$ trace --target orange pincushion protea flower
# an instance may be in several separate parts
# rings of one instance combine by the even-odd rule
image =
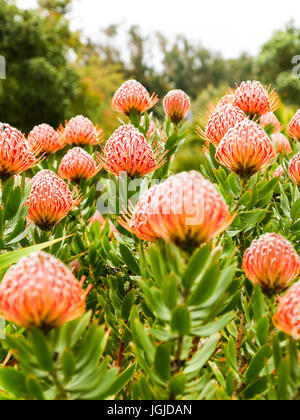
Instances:
[[[230,129],[219,144],[216,153],[216,159],[222,164],[241,176],[249,176],[271,165],[276,157],[276,153],[272,142],[261,127],[254,122],[247,119],[245,119]]]
[[[271,139],[274,145],[276,153],[279,153],[288,155],[293,152],[289,141],[285,135],[281,133],[276,133],[272,135],[271,134]]]
[[[142,195],[135,208],[132,209],[132,215],[128,216],[124,215],[120,222],[121,225],[141,239],[148,241],[154,241],[161,238],[179,245],[191,247],[196,246],[209,240],[216,235],[224,231],[232,222],[235,216],[232,217],[229,213],[229,209],[222,197],[215,189],[211,183],[203,178],[201,174],[195,171],[185,172],[172,176],[162,183],[151,188]]]
[[[7,124],[0,123],[0,179],[6,179],[11,177],[35,166],[39,161],[36,157],[37,152],[32,150],[28,142],[21,132]]]
[[[165,97],[163,103],[164,108],[165,112],[170,118],[173,123],[177,124],[184,119],[188,112],[190,108],[190,100],[188,96],[184,91],[180,90],[171,90]]]
[[[198,128],[198,133],[203,139],[207,140],[217,146],[223,138],[230,128],[234,127],[237,123],[242,121],[247,118],[244,113],[240,109],[229,104],[226,104],[216,108],[215,112],[210,117],[206,126],[205,133],[202,132],[200,128]]]
[[[7,320],[15,323],[22,327],[30,329],[35,327],[39,328],[48,329],[60,326],[81,316],[85,310],[85,303],[86,297],[92,286],[90,285],[85,292],[82,288],[84,279],[79,283],[71,272],[63,263],[53,256],[42,252],[32,253],[29,257],[23,258],[15,265],[10,268],[5,275],[0,285],[0,314]]]
[[[289,174],[292,180],[298,185],[300,185],[300,152],[298,152],[292,159],[289,166]]]
[[[299,141],[300,139],[300,109],[298,109],[298,110],[294,116],[291,120],[288,126],[288,132],[289,136]]]
[[[73,118],[68,122],[66,124],[65,128],[60,127],[62,137],[67,144],[72,144],[83,147],[87,145],[93,146],[102,142],[103,140],[103,130],[94,125],[89,119],[84,117],[80,115]]]
[[[100,162],[94,160],[92,156],[80,147],[75,147],[68,152],[63,158],[60,164],[58,171],[58,175],[62,178],[67,179],[72,182],[79,183],[83,179],[87,180],[94,177],[101,169],[102,166]]]
[[[288,291],[283,298],[279,297],[279,305],[276,313],[273,320],[275,327],[296,339],[296,340],[300,340],[300,281],[297,281]]]
[[[280,292],[287,288],[292,281],[300,274],[300,259],[290,242],[278,234],[273,233],[269,233],[262,236],[257,240],[254,240],[244,255],[242,268],[247,277],[255,285],[260,285],[264,292]]]
[[[113,110],[123,113],[129,116],[131,111],[134,110],[138,113],[143,113],[150,109],[158,102],[158,97],[153,92],[152,97],[143,85],[135,80],[129,80],[122,84],[120,88],[116,91],[112,100],[112,106]]]
[[[143,135],[133,126],[131,124],[122,126],[114,132],[106,144],[102,154],[99,158],[106,170],[118,176],[123,172],[127,172],[129,177],[139,176],[143,176],[154,171],[163,165],[166,161],[164,153],[163,155],[160,148],[153,149],[151,144],[149,144]]]
[[[257,114],[260,116],[268,112],[276,110],[279,104],[278,98],[274,90],[270,94],[269,91],[270,88],[265,89],[259,81],[248,81],[246,82],[242,82],[240,86],[236,89],[234,98],[233,105],[237,106],[244,112],[252,116]]]
[[[48,124],[42,124],[33,128],[33,130],[29,133],[28,137],[28,141],[32,149],[37,151],[38,153],[42,152],[49,153],[54,153],[61,149],[65,146],[63,139],[64,138]]]
[[[92,225],[96,223],[97,222],[99,222],[101,227],[101,232],[104,228],[107,221],[109,224],[110,229],[111,233],[110,238],[113,238],[116,234],[119,235],[120,235],[118,231],[114,225],[109,219],[105,219],[98,210],[97,210],[94,215],[90,220],[90,225]]]
[[[284,127],[283,126],[279,121],[273,112],[266,112],[266,113],[261,115],[260,118],[260,125],[264,128],[265,128],[270,125],[272,125],[274,129],[274,134],[282,131]]]
[[[75,189],[72,193],[67,184],[53,172],[50,170],[43,170],[32,178],[31,189],[29,196],[26,203],[29,206],[28,219],[43,230],[50,230],[61,220],[75,207],[79,204],[82,198]]]

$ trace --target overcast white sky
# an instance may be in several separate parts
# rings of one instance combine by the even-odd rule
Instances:
[[[295,23],[300,27],[300,0],[251,0],[247,1],[239,0],[148,0],[74,0],[73,10],[71,14],[72,28],[83,30],[84,34],[95,39],[99,38],[99,29],[114,23],[123,23],[127,26],[134,24],[139,24],[145,34],[159,30],[169,37],[173,37],[179,33],[185,34],[188,38],[201,41],[204,46],[221,52],[225,58],[237,57],[241,52],[245,51],[251,54],[257,54],[261,45],[267,40],[276,29],[281,28],[290,20],[294,19]],[[36,6],[36,0],[17,0],[18,5],[26,9]]]

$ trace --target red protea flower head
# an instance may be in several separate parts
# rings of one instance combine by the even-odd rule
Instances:
[[[148,130],[146,136],[148,140],[151,136],[156,134],[157,130],[156,124],[151,120],[149,120],[149,125]]]
[[[154,241],[159,238],[189,248],[210,240],[214,236],[224,231],[232,222],[235,216],[232,217],[229,212],[229,208],[220,194],[215,190],[214,186],[199,173],[195,171],[185,172],[172,176],[168,179],[160,184],[152,187],[141,196],[137,204],[132,210],[132,214],[123,216],[120,221],[120,224],[139,238],[148,241]]]
[[[298,152],[292,159],[289,166],[289,175],[294,182],[298,185],[300,185],[300,152]]]
[[[273,112],[266,112],[260,116],[260,125],[264,128],[265,128],[270,125],[274,126],[273,127],[273,133],[280,133],[283,129],[284,128],[282,124],[279,121],[276,116]]]
[[[279,234],[271,233],[267,233],[259,238],[258,240],[254,240],[244,255],[242,268],[247,277],[255,285],[260,285],[264,292],[281,292],[288,287],[291,282],[300,274],[300,258],[291,244]]]
[[[63,148],[65,144],[62,136],[49,125],[47,124],[40,124],[42,125],[35,126],[28,136],[28,141],[32,149],[37,151],[38,153],[42,152],[49,153],[54,153]]]
[[[206,126],[205,133],[203,133],[199,127],[198,132],[201,137],[217,146],[223,138],[230,128],[234,127],[237,123],[242,121],[247,118],[244,113],[240,109],[229,104],[226,104],[216,108],[215,112],[211,115]]]
[[[289,155],[291,152],[292,154],[292,148],[288,139],[284,134],[280,133],[276,133],[271,135],[271,139],[274,145],[276,153],[280,153],[284,155],[284,154]]]
[[[220,107],[227,104],[233,104],[234,98],[235,98],[233,94],[228,94],[224,95],[219,101],[218,100],[217,107]]]
[[[123,113],[129,116],[131,111],[134,110],[138,113],[143,113],[150,109],[158,102],[158,97],[153,92],[152,97],[143,85],[135,80],[129,80],[122,84],[120,88],[116,91],[112,100],[112,106],[113,110]]]
[[[300,281],[298,281],[290,288],[283,298],[279,297],[279,305],[276,313],[273,319],[273,322],[276,328],[291,336],[296,340],[300,340]]]
[[[93,146],[102,142],[103,140],[103,130],[94,125],[89,119],[84,117],[80,115],[73,118],[67,123],[64,129],[61,126],[61,134],[64,140],[68,144],[72,144],[83,147],[87,145]]]
[[[66,183],[53,172],[50,170],[42,170],[35,175],[32,179],[30,193],[26,203],[29,207],[28,215],[28,219],[43,230],[50,230],[61,220],[75,207],[79,204],[82,198],[78,193],[77,190],[71,191]]]
[[[97,157],[97,161],[95,161],[92,156],[80,147],[75,147],[70,150],[63,158],[60,164],[58,171],[58,175],[62,178],[67,179],[72,182],[77,183],[84,179],[85,180],[92,178],[101,170],[102,166]]]
[[[272,142],[261,127],[254,122],[247,119],[245,119],[229,130],[218,146],[216,153],[216,159],[222,164],[241,176],[250,176],[259,171],[271,165],[276,157],[276,153]]]
[[[117,235],[121,235],[120,234],[114,225],[109,219],[105,219],[98,210],[97,210],[94,215],[90,220],[90,225],[92,225],[96,223],[97,222],[99,222],[101,228],[101,232],[104,228],[107,221],[108,223],[110,228],[110,232],[111,232],[110,238],[114,238],[116,234]]]
[[[36,157],[37,153],[35,150],[32,150],[28,142],[21,132],[7,124],[0,123],[0,179],[4,180],[31,168],[36,165],[39,161]]]
[[[49,329],[60,326],[81,316],[85,310],[85,303],[86,297],[92,286],[89,286],[86,291],[82,289],[84,278],[80,283],[63,263],[53,256],[42,252],[37,252],[20,260],[17,264],[12,266],[6,273],[0,285],[0,314],[7,320],[15,323],[24,328],[30,329],[35,327],[45,329]]]
[[[288,133],[290,137],[300,141],[300,109],[298,109],[296,113],[292,119],[291,120],[288,126]]]
[[[278,98],[274,90],[270,94],[269,92],[270,88],[265,89],[259,81],[249,81],[245,82],[242,82],[240,86],[236,89],[234,98],[233,105],[237,106],[243,111],[248,114],[252,116],[257,114],[260,116],[268,112],[276,110],[279,104]]]
[[[102,154],[99,158],[106,170],[118,176],[123,172],[127,172],[130,177],[147,175],[162,166],[166,161],[164,153],[163,155],[160,148],[153,149],[151,144],[149,144],[143,135],[132,125],[128,124],[121,127],[115,131],[106,144]]]
[[[187,114],[190,109],[190,100],[188,95],[184,91],[180,90],[170,90],[165,97],[163,103],[164,108],[165,112],[170,118],[173,123],[177,124],[183,120]]]

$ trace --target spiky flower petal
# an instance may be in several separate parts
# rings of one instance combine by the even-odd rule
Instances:
[[[80,147],[75,147],[70,150],[63,158],[60,164],[58,171],[58,175],[62,178],[67,179],[72,182],[79,183],[82,179],[87,180],[94,177],[101,169],[102,165],[97,159],[96,163],[92,156]]]
[[[187,94],[183,91],[179,89],[180,90],[172,90],[168,92],[164,99],[163,104],[165,112],[170,118],[173,123],[177,124],[183,120],[187,114],[190,108],[190,100]]]
[[[186,247],[193,247],[209,240],[216,235],[224,231],[232,222],[235,216],[230,216],[229,209],[221,195],[215,190],[214,186],[199,173],[195,171],[185,172],[172,176],[168,179],[160,184],[152,187],[141,196],[135,208],[132,209],[132,215],[125,216],[119,221],[123,226],[141,239],[148,241],[154,241],[159,238]]]
[[[40,161],[36,158],[37,152],[32,150],[28,142],[21,132],[7,124],[0,123],[0,179],[6,179],[11,177],[35,166]]]
[[[66,183],[53,172],[50,170],[43,170],[36,174],[32,180],[30,193],[26,203],[29,207],[28,215],[28,219],[43,230],[50,230],[61,220],[75,207],[79,204],[82,198],[75,189],[72,193],[71,191]]]
[[[288,139],[284,134],[280,133],[276,133],[271,135],[271,139],[274,145],[276,153],[280,153],[284,155],[284,154],[289,155],[291,152],[292,154],[292,148]]]
[[[103,140],[103,130],[94,125],[89,119],[80,115],[73,118],[67,123],[64,129],[61,126],[61,132],[65,142],[68,144],[72,144],[83,147],[87,145],[93,146],[102,142]]]
[[[233,103],[233,105],[237,106],[244,112],[252,116],[257,114],[260,116],[268,112],[276,110],[279,104],[278,98],[274,90],[270,94],[269,91],[270,88],[265,89],[259,81],[248,81],[246,82],[242,82],[240,86],[238,86],[235,92],[235,97]]]
[[[47,124],[40,124],[42,125],[35,126],[28,136],[28,141],[32,149],[37,151],[38,153],[42,152],[49,153],[54,153],[63,148],[65,144],[62,136],[49,125]]]
[[[273,320],[275,327],[296,339],[296,340],[300,340],[300,281],[298,281],[290,288],[283,298],[279,297],[279,305],[276,313]]]
[[[273,133],[277,133],[281,132],[284,127],[283,126],[279,121],[276,116],[273,112],[266,112],[260,116],[260,125],[264,128],[265,128],[270,125],[274,126],[273,127]]]
[[[292,159],[289,166],[289,174],[292,180],[298,185],[300,185],[300,152],[298,152]]]
[[[261,236],[258,240],[254,240],[244,255],[242,268],[247,277],[255,285],[260,285],[264,292],[280,292],[287,288],[292,281],[300,274],[300,259],[290,242],[278,234],[273,233],[269,233]]]
[[[48,329],[60,326],[81,316],[85,310],[85,299],[91,287],[90,285],[85,292],[82,288],[84,278],[80,283],[63,263],[53,256],[42,252],[37,252],[20,260],[17,264],[12,266],[5,275],[0,285],[0,314],[7,320],[15,323],[24,328],[30,329],[35,327],[44,329]]]
[[[131,111],[134,110],[138,113],[143,113],[150,109],[158,102],[158,97],[153,92],[152,97],[143,85],[135,80],[129,80],[124,83],[121,86],[115,93],[112,102],[112,106],[113,110],[123,113],[129,116]]]
[[[292,119],[291,120],[288,126],[288,132],[289,136],[299,141],[300,141],[300,109],[298,109],[296,113]]]
[[[272,142],[261,127],[254,122],[247,119],[245,119],[230,129],[219,144],[216,153],[216,159],[222,164],[241,176],[249,176],[271,165],[276,157],[276,153]]]
[[[154,171],[163,165],[166,160],[160,148],[153,149],[151,144],[149,144],[143,135],[132,125],[128,124],[121,127],[115,131],[106,144],[101,155],[99,157],[106,170],[118,176],[123,172],[127,172],[128,176],[132,177],[137,176],[143,176]]]

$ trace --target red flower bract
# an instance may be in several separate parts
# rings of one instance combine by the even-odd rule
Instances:
[[[249,176],[271,165],[276,157],[276,153],[272,142],[261,127],[254,122],[247,119],[245,119],[230,129],[219,144],[216,153],[216,159],[222,164],[241,176]]]
[[[47,230],[51,229],[75,207],[79,204],[82,198],[75,189],[72,193],[67,184],[53,172],[49,170],[43,170],[33,177],[31,185],[31,190],[26,203],[29,207],[28,215],[28,219],[43,230]]]
[[[289,175],[294,182],[298,185],[300,185],[300,152],[298,152],[292,159],[289,166]]]
[[[85,298],[92,286],[89,286],[85,292],[82,288],[83,281],[79,282],[77,280],[71,272],[63,263],[53,256],[42,252],[32,253],[29,257],[23,258],[15,265],[10,268],[5,275],[0,285],[0,314],[7,320],[15,323],[24,328],[31,328],[36,327],[46,329],[54,328],[77,318],[83,314],[85,310]]]
[[[139,176],[143,176],[161,167],[166,161],[165,157],[160,148],[153,149],[151,144],[149,144],[143,135],[133,126],[131,124],[122,126],[114,132],[104,147],[102,155],[98,155],[101,161],[106,170],[118,176],[123,172],[127,172],[129,177]]]
[[[64,129],[61,126],[61,130],[64,141],[68,144],[73,144],[78,146],[95,145],[101,143],[103,139],[103,131],[100,127],[99,130],[89,119],[82,116],[78,116],[71,119],[66,125]]]
[[[276,133],[271,135],[271,139],[274,145],[276,153],[286,154],[288,155],[293,152],[289,141],[285,135],[281,133]]]
[[[298,109],[298,110],[294,116],[291,120],[288,126],[288,132],[289,136],[299,141],[300,139],[300,109]]]
[[[279,298],[279,306],[273,320],[275,327],[289,335],[298,341],[300,338],[300,281],[297,281],[288,291],[283,298]]]
[[[242,121],[247,118],[244,113],[238,108],[231,105],[231,104],[227,104],[216,108],[215,112],[211,116],[208,121],[205,131],[204,136],[201,135],[201,131],[199,132],[200,136],[217,146],[223,138],[230,128],[234,127],[237,123]]]
[[[249,280],[255,285],[260,285],[265,292],[280,292],[287,288],[292,281],[300,274],[300,259],[290,242],[278,234],[273,233],[269,233],[262,236],[257,240],[254,240],[244,255],[242,268]]]
[[[261,115],[260,120],[260,125],[264,128],[265,128],[270,125],[272,125],[274,129],[273,133],[277,133],[281,132],[284,127],[282,125],[277,118],[273,112],[268,112],[266,113]]]
[[[266,112],[275,111],[279,104],[277,96],[274,90],[269,94],[268,90],[263,87],[259,81],[248,81],[246,82],[242,82],[240,86],[236,89],[234,98],[233,105],[237,106],[243,111],[251,116],[257,114],[260,116],[266,113]]]
[[[33,128],[33,130],[29,133],[28,137],[28,141],[32,149],[37,151],[38,153],[42,152],[49,153],[54,153],[63,148],[65,144],[62,136],[49,125],[47,124],[42,124]]]
[[[70,180],[71,182],[78,183],[83,179],[87,180],[95,176],[100,170],[102,166],[100,162],[94,160],[92,156],[80,147],[75,147],[68,152],[63,158],[60,164],[58,171],[58,175],[62,178]]]
[[[148,241],[154,241],[161,237],[164,240],[169,241],[181,246],[189,247],[193,247],[210,240],[214,236],[224,231],[232,222],[235,216],[232,217],[229,213],[229,209],[222,197],[215,189],[211,183],[203,178],[201,174],[195,171],[185,172],[172,176],[162,183],[151,188],[141,196],[136,206],[132,210],[132,214],[121,218],[120,224],[141,239]]]
[[[184,119],[188,112],[190,108],[190,100],[188,96],[184,91],[180,90],[171,90],[165,97],[163,103],[164,109],[166,113],[170,118],[172,122],[177,124]]]
[[[28,142],[21,132],[7,124],[0,123],[0,179],[6,179],[22,172],[35,166],[39,161],[36,157],[37,152],[32,150]]]
[[[113,110],[123,113],[129,116],[131,111],[134,110],[138,113],[143,113],[150,109],[158,102],[158,97],[153,92],[152,97],[143,85],[135,80],[129,80],[124,83],[121,86],[115,93],[112,102],[112,106]]]

